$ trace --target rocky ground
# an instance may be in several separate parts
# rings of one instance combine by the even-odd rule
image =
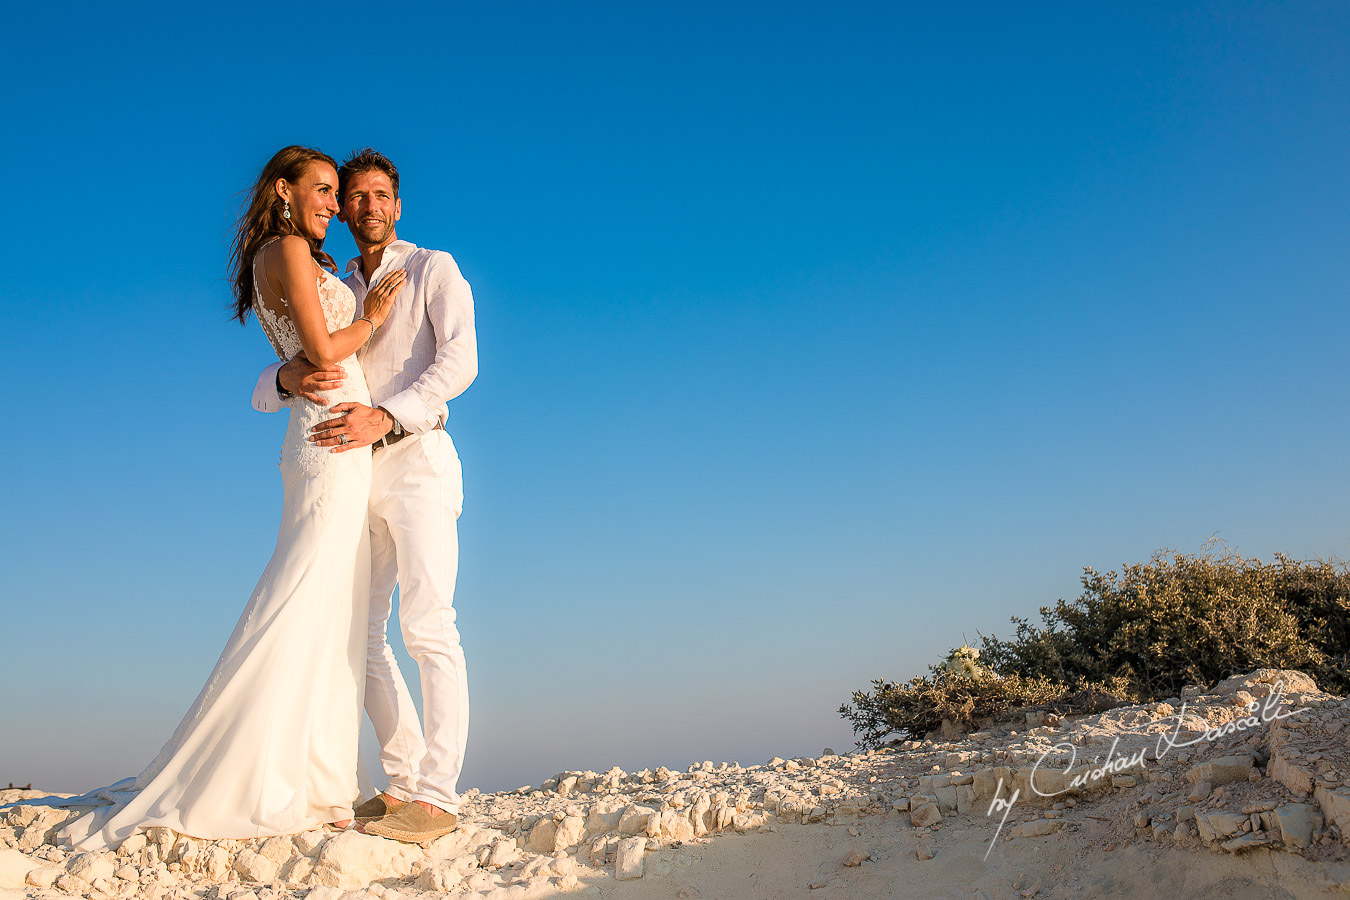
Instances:
[[[134,837],[114,853],[71,853],[51,843],[67,812],[22,804],[0,812],[0,897],[172,898],[218,900],[417,898],[443,893],[490,898],[536,898],[576,891],[614,898],[1021,897],[1224,895],[1239,897],[1330,897],[1350,891],[1350,704],[1325,694],[1302,673],[1262,670],[1166,701],[1062,720],[1044,711],[1028,714],[1026,724],[938,740],[910,741],[874,752],[772,760],[762,765],[703,762],[684,770],[564,772],[536,787],[495,794],[466,793],[459,830],[422,849],[359,834],[313,832],[258,841],[203,841],[155,828]],[[0,804],[42,796],[41,792],[0,792]]]

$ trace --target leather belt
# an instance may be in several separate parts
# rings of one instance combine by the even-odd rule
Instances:
[[[385,447],[391,446],[401,440],[408,436],[409,432],[401,431],[395,434],[390,434],[372,443],[371,447],[373,453]]]

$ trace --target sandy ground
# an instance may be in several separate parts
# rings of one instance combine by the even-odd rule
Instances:
[[[708,900],[803,898],[990,898],[1170,897],[1227,897],[1260,900],[1344,897],[1350,889],[1350,866],[1315,863],[1277,851],[1253,852],[1240,857],[1131,844],[1107,851],[1114,837],[1106,823],[1074,833],[1000,843],[989,852],[995,824],[976,822],[921,837],[897,815],[864,824],[855,838],[844,828],[816,825],[777,829],[773,833],[723,837],[675,851],[662,851],[655,856],[668,861],[670,873],[659,876],[648,861],[648,874],[639,881],[594,880],[599,896],[608,900],[656,900],[660,898],[702,898]],[[870,859],[851,869],[842,860],[855,848],[870,853]],[[914,848],[924,840],[936,853],[930,860],[918,860]]]
[[[497,794],[465,793],[459,830],[422,849],[353,833],[312,832],[257,841],[202,841],[157,829],[135,836],[117,851],[79,854],[60,847],[59,827],[70,812],[22,803],[33,796],[0,790],[0,803],[20,801],[0,814],[0,898],[145,898],[149,900],[399,900],[451,896],[520,900],[576,893],[620,900],[775,900],[779,898],[1012,898],[1141,897],[1323,898],[1350,895],[1350,703],[1322,693],[1300,673],[1261,670],[1163,702],[1062,719],[1040,711],[982,732],[903,743],[881,750],[751,764],[700,762],[685,770],[563,772],[537,786]]]

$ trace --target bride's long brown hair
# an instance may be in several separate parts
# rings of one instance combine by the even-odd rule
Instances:
[[[310,163],[325,162],[336,170],[337,164],[332,158],[318,150],[297,145],[281,148],[264,166],[251,191],[245,210],[238,220],[230,258],[230,269],[234,287],[234,317],[241,323],[245,322],[254,300],[253,260],[259,248],[270,238],[288,235],[302,236],[291,219],[283,217],[284,202],[273,187],[278,179],[284,179],[291,183],[297,183]],[[336,270],[336,263],[322,248],[322,242],[305,237],[311,246],[311,255],[318,264],[332,271]]]

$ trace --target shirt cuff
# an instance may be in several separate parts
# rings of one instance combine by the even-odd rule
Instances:
[[[276,389],[277,373],[285,362],[279,362],[266,367],[261,374],[252,396],[252,404],[255,409],[261,412],[275,412],[288,407],[286,402],[282,400]]]
[[[438,428],[441,422],[440,409],[428,417],[424,405],[413,390],[405,390],[378,404],[393,416],[407,433],[422,434]]]

